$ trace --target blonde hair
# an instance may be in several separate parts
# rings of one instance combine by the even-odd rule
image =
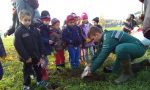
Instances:
[[[95,36],[96,33],[102,33],[104,31],[102,29],[95,26],[92,26],[89,31],[88,34],[89,39],[91,36]]]
[[[20,11],[18,15],[19,21],[20,21],[26,16],[30,16],[31,18],[31,13],[28,11],[24,9]]]

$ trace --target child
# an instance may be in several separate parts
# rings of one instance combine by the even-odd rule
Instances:
[[[98,27],[99,28],[103,29],[102,28],[101,24],[100,26],[99,23],[99,19],[100,18],[96,17],[91,21],[93,21],[93,25]]]
[[[66,20],[67,26],[63,31],[62,38],[63,36],[63,40],[66,44],[67,45],[70,59],[70,62],[72,69],[76,69],[78,68],[80,64],[79,62],[80,54],[80,50],[81,38],[79,34],[79,32],[80,28],[76,25],[75,24],[75,20],[74,16],[70,15],[68,15]]]
[[[40,34],[38,30],[34,28],[30,28],[31,22],[31,16],[30,12],[29,12],[26,10],[21,10],[19,13],[19,20],[20,24],[15,33],[15,36],[14,45],[16,49],[16,50],[21,58],[21,59],[23,63],[23,75],[24,79],[23,83],[24,87],[23,85],[23,90],[30,90],[30,88],[29,86],[31,82],[30,73],[31,75],[32,67],[33,67],[35,73],[37,78],[36,77],[37,81],[37,85],[42,85],[47,84],[42,80],[41,79],[41,69],[40,60],[42,60],[43,54],[43,46],[41,40]]]
[[[94,54],[94,48],[93,50],[94,43],[93,42],[89,42],[89,40],[87,36],[87,34],[89,30],[92,25],[93,24],[89,23],[88,19],[88,15],[85,13],[84,12],[81,16],[82,22],[81,29],[82,27],[82,33],[81,33],[84,40],[82,47],[83,46],[82,48],[85,49],[83,51],[84,59],[86,62],[87,63],[88,63],[90,59],[89,60],[89,56],[88,52],[90,52],[90,56],[91,58]]]
[[[0,55],[1,59],[5,59],[6,55],[6,52],[1,38],[0,36]],[[2,79],[3,75],[3,68],[0,60],[0,81]]]
[[[53,46],[55,54],[54,52],[54,55],[56,60],[55,61],[56,66],[57,70],[56,71],[57,73],[61,72],[63,66],[64,69],[65,65],[65,62],[64,49],[62,37],[62,31],[60,29],[60,22],[57,18],[53,18],[51,22],[52,26],[51,32],[50,35],[51,40],[54,42]]]
[[[133,77],[133,74],[131,68],[131,60],[135,60],[133,59],[141,57],[145,54],[147,48],[137,39],[128,34],[121,31],[106,31],[102,33],[102,29],[100,32],[100,29],[96,27],[91,27],[90,32],[89,30],[88,36],[90,39],[94,39],[94,42],[103,42],[103,46],[102,48],[98,50],[94,57],[92,59],[91,65],[90,65],[87,67],[86,68],[83,74],[82,73],[82,78],[86,76],[90,75],[94,72],[103,64],[105,60],[111,52],[115,52],[116,56],[116,60],[113,66],[113,73],[118,73],[121,69],[121,74],[119,78],[115,80],[115,83],[119,84],[127,81]]]
[[[93,25],[101,29],[102,31],[102,27],[103,26],[99,25],[99,18],[97,17],[96,16],[93,20]],[[94,47],[93,45],[94,51],[95,54],[98,49],[100,44],[95,42],[94,43]]]
[[[127,17],[126,21],[123,23],[123,31],[130,34],[132,30],[131,26],[131,22],[130,17]]]
[[[42,38],[42,42],[44,43],[44,56],[45,54],[44,58],[46,63],[46,68],[48,64],[48,59],[47,55],[50,55],[51,53],[51,44],[53,43],[52,39],[51,41],[49,37],[50,29],[50,24],[49,26],[50,20],[51,20],[50,15],[48,11],[45,10],[41,12],[41,18],[40,19],[42,23],[41,22],[41,26],[40,24],[38,28],[40,29],[40,33]]]

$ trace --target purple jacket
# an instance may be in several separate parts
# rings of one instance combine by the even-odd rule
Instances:
[[[89,37],[87,35],[89,30],[92,25],[91,23],[86,23],[88,24],[83,24],[81,27],[83,31],[82,32],[82,37],[85,39]],[[94,45],[94,42],[92,42],[88,43],[84,42],[84,47],[89,47]]]

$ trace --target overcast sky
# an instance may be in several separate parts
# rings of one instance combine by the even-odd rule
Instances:
[[[39,0],[40,5],[39,9],[40,13],[42,10],[48,10],[50,13],[52,18],[55,17],[61,20],[62,23],[66,16],[72,12],[74,12],[78,15],[80,16],[82,12],[86,12],[88,14],[89,18],[89,20],[93,20],[91,19],[97,16],[102,16],[107,19],[123,19],[129,15],[129,14],[134,13],[142,9],[142,4],[138,1],[140,0]],[[12,21],[11,22],[12,14],[12,9],[10,1],[12,0],[0,0],[0,4],[1,8],[0,13],[0,30],[2,30],[6,29],[11,25]]]

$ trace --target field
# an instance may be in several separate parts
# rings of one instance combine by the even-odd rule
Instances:
[[[66,70],[65,69],[64,73],[58,74],[54,74],[55,70],[54,59],[53,55],[50,55],[49,58],[49,65],[50,71],[49,80],[47,81],[49,84],[48,90],[150,90],[150,71],[149,69],[145,69],[137,73],[134,78],[130,81],[126,83],[119,85],[114,84],[113,82],[116,77],[117,76],[108,73],[104,73],[102,70],[102,68],[98,69],[93,75],[93,77],[85,79],[84,80],[80,79],[80,75],[84,68],[82,65],[79,71],[75,73],[72,71],[71,70],[69,64],[67,51],[66,54]],[[0,82],[0,90],[21,90],[22,88],[22,80],[23,82],[22,73],[22,64],[18,59],[17,53],[16,52],[13,46],[13,36],[9,36],[11,37],[3,38],[3,40],[7,53],[7,57],[4,61],[3,59],[2,62],[4,70],[4,74],[3,78]],[[45,90],[45,88],[43,87],[37,87],[36,85],[36,81],[34,80],[32,80],[32,85],[31,83],[32,88],[30,89],[35,90]],[[107,60],[103,66],[106,66],[111,64],[115,58],[114,55],[110,55],[110,56]],[[138,59],[137,61],[145,58],[149,58],[149,52],[147,52],[144,57]]]

